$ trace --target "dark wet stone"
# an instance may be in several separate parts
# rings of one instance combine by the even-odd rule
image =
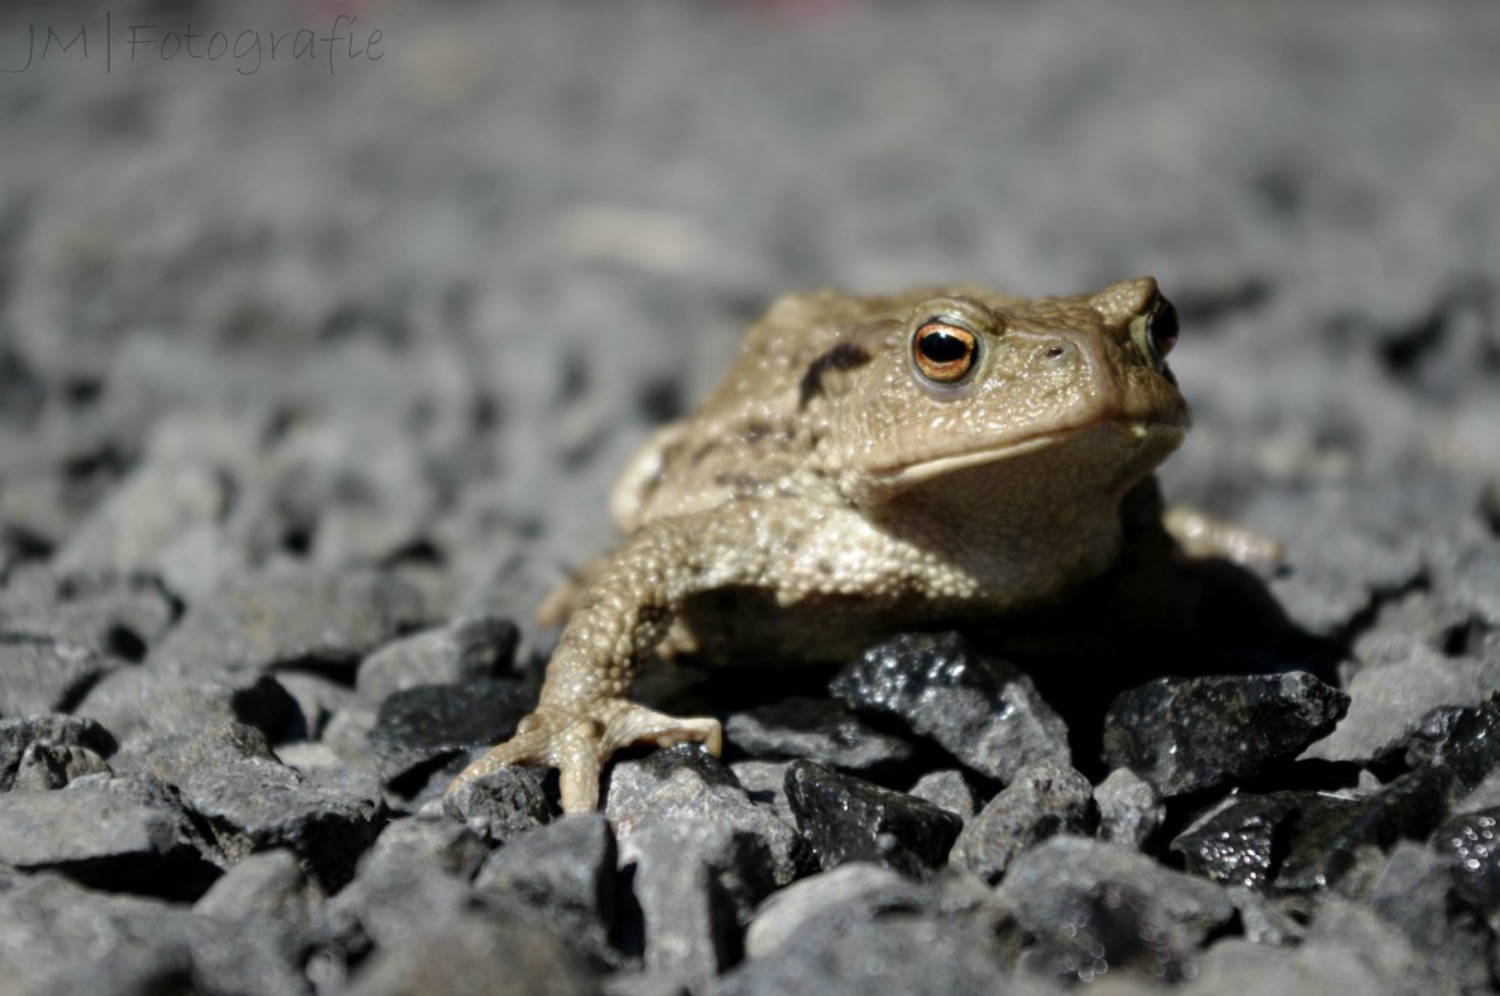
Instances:
[[[809,840],[821,868],[825,871],[850,861],[869,861],[919,878],[942,866],[964,823],[955,815],[924,801],[831,770],[811,762],[795,762],[786,773],[786,791],[802,834]]]
[[[71,707],[104,674],[118,666],[118,662],[110,661],[91,648],[45,639],[0,639],[0,673],[5,676],[0,685],[0,716],[22,717],[53,712]]]
[[[595,996],[599,991],[594,969],[563,938],[545,926],[523,918],[479,913],[451,917],[437,926],[414,916],[410,930],[379,948],[369,961],[361,965],[347,990],[348,996],[408,996],[417,992],[458,996]]]
[[[1337,761],[1353,761],[1365,764],[1388,753],[1419,726],[1423,717],[1438,707],[1479,707],[1484,697],[1484,668],[1480,661],[1470,658],[1452,658],[1423,645],[1410,649],[1397,660],[1363,666],[1354,673],[1347,686],[1350,702],[1348,712],[1330,734],[1310,746],[1304,757]]]
[[[349,673],[362,656],[396,636],[423,623],[426,611],[419,591],[392,576],[356,571],[332,574],[290,570],[245,578],[223,587],[202,602],[191,605],[181,623],[152,654],[152,661],[174,662],[198,671],[259,670],[289,665]]]
[[[1165,981],[1179,981],[1194,974],[1199,949],[1208,938],[1226,927],[1236,911],[1226,892],[1212,882],[1171,870],[1128,848],[1080,837],[1055,836],[1017,857],[995,895],[1033,941],[1022,953],[1021,964],[1032,971],[1061,980],[1091,981],[1105,970]]]
[[[1425,840],[1445,815],[1452,776],[1444,769],[1431,767],[1402,776],[1366,798],[1354,801],[1322,795],[1305,796],[1296,813],[1296,820],[1281,866],[1275,877],[1275,888],[1287,891],[1305,891],[1330,887],[1356,866],[1362,850],[1371,848],[1386,849],[1400,839]]]
[[[440,804],[449,817],[460,821],[481,838],[490,841],[507,841],[543,826],[551,820],[556,807],[555,791],[549,792],[550,777],[546,770],[533,767],[505,766],[479,779],[469,780],[443,796]]]
[[[1171,850],[1183,856],[1186,869],[1218,883],[1260,890],[1267,889],[1283,855],[1288,822],[1310,798],[1300,793],[1274,793],[1267,795],[1234,795],[1198,818],[1171,842]]]
[[[1377,760],[1388,767],[1415,769],[1440,765],[1452,774],[1457,792],[1464,795],[1479,786],[1489,774],[1500,767],[1500,694],[1491,693],[1482,705],[1475,707],[1441,707],[1423,716],[1416,729]]]
[[[109,731],[98,722],[84,717],[64,715],[43,715],[22,719],[0,720],[0,791],[11,788],[26,752],[35,745],[48,745],[60,747],[76,746],[86,748],[102,756],[112,755],[117,748],[116,740]]]
[[[958,816],[966,821],[976,813],[982,804],[982,799],[969,779],[961,771],[949,769],[929,772],[921,776],[908,792],[913,797],[927,801]]]
[[[384,783],[392,785],[422,769],[436,768],[460,754],[507,740],[514,732],[517,724],[535,705],[535,692],[516,681],[475,680],[457,684],[416,686],[393,693],[383,701],[367,742]]]
[[[190,732],[215,723],[236,722],[251,725],[272,738],[289,728],[304,729],[306,725],[296,702],[275,677],[251,672],[226,672],[211,676],[174,666],[150,664],[115,671],[96,684],[75,711],[79,716],[92,718],[115,733],[122,743],[154,735]]]
[[[608,945],[617,910],[617,848],[612,830],[602,814],[573,814],[515,838],[489,855],[473,881],[480,890],[515,895],[573,934],[589,934],[591,945],[602,952]]]
[[[755,906],[776,887],[770,875],[770,857],[764,839],[721,822],[655,821],[621,843],[620,866],[630,881],[631,894],[639,911],[640,944],[645,970],[656,975],[677,978],[689,984],[701,984],[738,963],[741,953],[740,923],[748,921]]]
[[[110,766],[99,754],[85,747],[44,743],[32,743],[26,750],[16,771],[14,788],[19,791],[40,791],[60,789],[77,778],[92,774],[111,772]]]
[[[708,990],[714,996],[776,996],[787,993],[817,993],[829,996],[865,996],[872,993],[899,993],[914,996],[945,996],[957,993],[1026,992],[1016,987],[1010,971],[1015,954],[991,915],[981,910],[964,910],[953,914],[892,912],[870,919],[858,919],[833,935],[813,930],[739,966]]]
[[[1447,859],[1454,871],[1457,887],[1466,898],[1490,915],[1500,912],[1500,808],[1490,808],[1453,817],[1438,828],[1432,835],[1431,845],[1436,852]]]
[[[1122,693],[1108,709],[1104,739],[1104,752],[1111,766],[1130,768],[1168,797],[1211,788],[1258,772],[1271,763],[1292,758],[1331,730],[1348,705],[1348,697],[1304,672],[1279,675],[1221,676],[1194,678],[1161,678]]]
[[[990,883],[996,882],[1017,855],[1055,834],[1091,834],[1099,818],[1090,783],[1083,775],[1058,760],[1044,760],[1020,769],[1013,781],[964,824],[948,858],[951,865],[967,870]]]
[[[767,758],[803,758],[848,771],[878,773],[895,767],[909,760],[915,752],[913,745],[897,737],[874,730],[832,699],[795,697],[731,715],[724,726],[726,742],[752,756]]]
[[[914,734],[937,743],[965,765],[983,776],[1007,782],[1021,766],[1049,757],[1068,757],[1067,729],[1060,718],[1038,694],[1030,678],[1006,661],[976,652],[962,635],[917,633],[898,636],[873,647],[839,673],[830,686],[831,692],[859,714],[898,719]]]
[[[355,685],[361,697],[372,703],[379,703],[396,692],[417,686],[502,678],[510,673],[519,633],[513,622],[496,616],[478,615],[460,618],[441,628],[425,631],[389,643],[360,663]]]
[[[1429,966],[1444,977],[1458,983],[1465,991],[1482,992],[1492,984],[1488,955],[1495,941],[1480,909],[1457,887],[1457,873],[1450,863],[1420,844],[1408,841],[1399,843],[1392,849],[1370,899],[1372,908],[1387,922],[1404,934],[1415,949],[1423,953]]]
[[[607,771],[604,788],[604,810],[622,843],[635,833],[656,823],[682,820],[721,823],[762,839],[771,857],[772,876],[779,886],[788,883],[809,867],[812,858],[798,830],[781,818],[773,805],[756,803],[735,778],[732,771],[695,745],[680,745],[669,749],[656,751],[641,759],[614,763]]]
[[[1165,817],[1165,808],[1155,788],[1128,768],[1116,768],[1094,790],[1094,797],[1100,813],[1098,836],[1103,840],[1141,848],[1161,825]]]

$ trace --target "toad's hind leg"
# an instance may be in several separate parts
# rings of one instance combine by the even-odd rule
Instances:
[[[518,726],[515,736],[475,761],[456,778],[449,791],[507,764],[542,764],[559,768],[565,812],[587,811],[596,808],[601,766],[615,751],[630,745],[699,742],[716,754],[723,742],[719,722],[710,718],[674,718],[629,702],[629,689],[642,663],[659,645],[686,598],[699,592],[732,584],[752,584],[766,577],[766,550],[795,544],[793,517],[772,510],[769,503],[746,503],[742,506],[659,520],[642,527],[603,567],[584,591],[551,659],[537,709]]]

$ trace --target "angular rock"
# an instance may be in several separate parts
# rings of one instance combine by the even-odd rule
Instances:
[[[929,772],[921,776],[908,792],[914,797],[929,802],[958,816],[966,821],[976,813],[983,801],[974,787],[961,771],[949,769]]]
[[[273,737],[290,728],[304,731],[307,725],[295,701],[275,677],[250,672],[226,673],[207,676],[193,670],[155,663],[114,671],[93,687],[74,712],[79,716],[96,720],[115,734],[122,743],[160,734],[182,734],[216,723],[244,722]]]
[[[1160,796],[1151,785],[1128,768],[1115,768],[1094,790],[1094,797],[1100,813],[1098,834],[1101,840],[1118,843],[1140,849],[1162,824],[1165,817],[1165,809]]]
[[[555,790],[548,791],[553,781],[546,770],[528,767],[506,766],[482,778],[469,781],[443,796],[440,805],[448,816],[463,823],[480,838],[489,841],[507,841],[541,827],[551,821],[555,807]]]
[[[516,681],[475,680],[458,684],[417,686],[393,693],[382,702],[368,744],[383,781],[389,785],[443,764],[462,753],[479,748],[486,748],[511,737],[518,723],[535,705],[535,692]]]
[[[774,889],[767,846],[762,838],[724,824],[680,820],[654,822],[621,843],[620,866],[630,879],[632,894],[640,913],[643,961],[647,972],[701,985],[739,962],[741,950],[740,923],[748,921],[755,905]]]
[[[726,742],[752,756],[763,758],[804,758],[846,771],[876,773],[892,769],[911,759],[916,750],[908,741],[872,729],[839,704],[826,698],[794,697],[731,715],[724,726]]]
[[[1308,758],[1367,763],[1390,752],[1401,740],[1413,732],[1429,712],[1441,706],[1478,707],[1483,699],[1482,663],[1471,658],[1451,658],[1426,647],[1416,648],[1399,660],[1361,667],[1348,682],[1349,710],[1330,734],[1311,745],[1303,755]]]
[[[1285,544],[1291,569],[1270,578],[1271,592],[1299,627],[1315,636],[1332,637],[1371,603],[1375,591],[1397,591],[1409,586],[1422,573],[1421,547],[1408,524],[1423,518],[1389,500],[1390,488],[1346,477],[1334,484],[1303,492],[1268,492],[1253,500],[1246,514]]]
[[[275,675],[275,679],[296,704],[301,719],[300,730],[294,721],[278,732],[277,741],[304,739],[313,740],[320,738],[334,714],[355,705],[356,694],[342,683],[318,673],[295,670],[282,670]]]
[[[728,767],[754,803],[770,807],[789,827],[795,825],[795,817],[785,795],[785,772],[794,761],[783,761],[773,762],[754,760],[735,761]]]
[[[1414,947],[1405,933],[1366,905],[1353,903],[1337,895],[1323,898],[1300,950],[1310,950],[1325,956],[1337,952],[1337,965],[1355,961],[1364,967],[1376,980],[1374,988],[1351,990],[1360,992],[1419,993],[1435,996],[1454,996],[1471,991],[1462,989],[1457,979],[1446,976],[1429,960],[1426,953]]]
[[[1129,848],[1079,837],[1055,836],[1017,857],[996,892],[996,898],[1034,942],[1022,952],[1021,966],[1053,978],[1089,981],[1105,971],[1175,982],[1193,976],[1203,942],[1228,924],[1236,911],[1226,892],[1217,885],[1167,868]]]
[[[773,894],[754,915],[745,936],[745,955],[751,959],[766,957],[786,945],[804,942],[815,934],[823,945],[855,924],[892,912],[937,913],[941,908],[941,892],[933,883],[920,883],[889,868],[865,862],[851,862],[797,881]]]
[[[1457,889],[1456,872],[1444,859],[1416,842],[1399,842],[1391,851],[1371,897],[1371,906],[1384,920],[1405,935],[1415,950],[1421,951],[1434,972],[1459,984],[1465,991],[1482,992],[1492,984],[1489,955],[1495,941],[1482,912]]]
[[[90,992],[114,994],[191,991],[194,964],[184,925],[184,915],[160,900],[96,893],[57,875],[45,873],[15,880],[0,893],[0,964],[6,966],[7,988],[26,994]]]
[[[290,570],[251,576],[220,588],[204,601],[191,605],[181,623],[152,654],[152,662],[173,662],[197,671],[262,670],[289,665],[349,672],[362,656],[394,637],[423,623],[426,611],[419,591],[389,575],[355,571],[332,574]]]
[[[144,463],[137,467],[69,538],[55,558],[55,568],[61,575],[118,574],[149,572],[160,568],[160,553],[189,527],[218,523],[232,502],[232,485],[217,468],[199,463],[172,464]]]
[[[374,840],[384,822],[383,808],[372,783],[364,794],[320,784],[317,777],[288,768],[275,759],[256,730],[236,723],[205,727],[196,734],[157,736],[137,747],[140,768],[178,789],[188,807],[213,827],[218,844],[231,861],[257,851],[286,847],[305,859],[322,884],[334,891],[351,877],[357,859]]]
[[[171,876],[174,865],[197,865],[199,858],[179,832],[177,814],[91,787],[64,791],[14,791],[0,795],[0,863],[24,870],[54,869],[87,884],[116,889],[144,890],[156,876]]]
[[[5,676],[0,685],[0,716],[21,717],[50,713],[70,708],[106,673],[118,666],[118,662],[110,661],[91,648],[47,639],[0,638],[0,673]]]
[[[787,769],[786,792],[801,831],[810,843],[821,868],[826,871],[850,861],[869,861],[919,878],[941,866],[964,824],[957,816],[922,800],[835,772],[811,762],[799,761]]]
[[[1399,983],[1416,981],[1403,974],[1393,979],[1369,962],[1358,949],[1330,941],[1305,942],[1288,949],[1232,937],[1215,943],[1196,962],[1197,975],[1193,983],[1173,988],[1187,996],[1229,996],[1236,993],[1273,993],[1288,996],[1319,996],[1326,993],[1392,994],[1417,992],[1444,993],[1445,989],[1404,989]]]
[[[417,926],[378,950],[358,971],[346,992],[350,996],[407,996],[418,992],[456,996],[595,996],[599,991],[593,968],[553,931],[527,919],[470,914],[446,920],[439,926],[415,921]]]
[[[99,754],[84,747],[46,743],[32,743],[26,750],[16,771],[14,788],[19,791],[42,791],[60,789],[75,779],[89,774],[112,773],[109,765]]]
[[[48,745],[61,747],[76,746],[89,749],[100,755],[108,756],[115,752],[117,745],[114,738],[106,728],[93,720],[84,717],[63,715],[41,715],[25,719],[0,720],[0,791],[11,788],[26,752],[36,745]]]
[[[977,774],[1007,782],[1021,766],[1049,757],[1068,757],[1067,727],[1048,704],[1042,700],[1030,678],[1006,661],[975,652],[962,635],[914,633],[898,636],[872,647],[835,677],[829,690],[858,714],[896,718],[914,734],[935,742]]]
[[[360,663],[356,679],[357,692],[368,702],[380,703],[395,692],[418,686],[503,678],[509,674],[518,638],[518,630],[513,622],[496,616],[477,615],[460,618],[439,629],[428,630],[388,643]]]
[[[1269,764],[1290,759],[1331,730],[1348,705],[1348,696],[1301,672],[1281,675],[1219,676],[1192,678],[1161,678],[1122,693],[1108,709],[1104,739],[1104,753],[1111,766],[1131,768],[1168,798],[1218,786],[1257,773]]]
[[[816,993],[831,996],[861,996],[873,993],[899,993],[911,996],[941,996],[958,993],[1016,992],[1036,996],[1051,996],[1043,989],[1010,973],[1014,955],[990,914],[980,910],[965,910],[951,915],[895,913],[855,922],[829,939],[816,930],[804,941],[801,937],[777,948],[768,955],[749,960],[719,980],[710,991],[714,996],[769,996],[786,993]]]
[[[1311,796],[1297,811],[1295,830],[1287,846],[1286,855],[1275,877],[1275,887],[1284,891],[1306,891],[1330,887],[1356,866],[1361,851],[1373,848],[1385,850],[1400,839],[1425,840],[1444,818],[1452,777],[1444,768],[1426,768],[1401,777],[1359,801],[1348,801],[1322,795]]]
[[[229,868],[193,906],[193,912],[225,922],[258,922],[282,924],[294,936],[306,936],[313,919],[314,908],[322,901],[321,890],[309,881],[296,854],[288,849],[275,849],[247,856]]]
[[[991,799],[977,815],[965,823],[948,856],[950,865],[970,872],[992,884],[1001,878],[1015,856],[1055,834],[1091,834],[1099,816],[1088,779],[1061,761],[1049,759],[1034,763],[1017,772],[1012,783]]]
[[[153,575],[110,575],[86,578],[60,578],[52,571],[28,573],[0,589],[0,632],[5,640],[31,641],[92,650],[111,668],[123,661],[139,663],[176,623],[181,612],[177,601]]]
[[[683,820],[726,824],[735,830],[747,832],[763,840],[770,854],[773,879],[779,886],[790,882],[808,867],[811,857],[799,832],[780,817],[773,806],[754,803],[730,770],[696,745],[683,745],[653,752],[643,759],[616,763],[607,771],[604,788],[604,810],[621,842],[654,823]]]
[[[431,869],[465,882],[470,881],[492,852],[492,846],[471,828],[445,817],[439,804],[433,804],[415,816],[394,820],[384,828],[360,863],[360,873],[377,877],[388,876],[394,878],[400,870],[421,867]]]
[[[617,849],[612,829],[601,814],[570,815],[519,837],[490,854],[473,881],[477,889],[512,894],[545,913],[550,921],[563,927],[571,934],[591,935],[594,946],[601,950],[607,948],[617,909]]]
[[[1500,694],[1491,693],[1479,707],[1445,707],[1434,710],[1421,718],[1415,729],[1377,760],[1381,765],[1389,768],[1412,770],[1440,766],[1452,774],[1457,792],[1463,795],[1477,788],[1488,775],[1500,768]]]

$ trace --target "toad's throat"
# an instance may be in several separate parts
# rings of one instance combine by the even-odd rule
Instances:
[[[1111,420],[1047,431],[999,445],[974,449],[900,467],[874,469],[870,473],[871,480],[882,488],[898,491],[974,467],[1014,460],[1060,446],[1103,431],[1117,436],[1120,464],[1125,465],[1146,462],[1152,467],[1178,446],[1187,432],[1184,425],[1165,422],[1124,422]]]

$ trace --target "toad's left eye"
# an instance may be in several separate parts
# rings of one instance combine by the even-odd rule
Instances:
[[[1146,345],[1156,363],[1161,363],[1176,344],[1179,334],[1179,321],[1178,314],[1174,306],[1164,298],[1158,298],[1158,305],[1154,312],[1147,320],[1145,332]]]
[[[964,378],[973,368],[978,357],[978,340],[974,332],[933,317],[919,327],[913,335],[912,346],[914,362],[922,375],[933,381],[941,383],[954,383]]]

